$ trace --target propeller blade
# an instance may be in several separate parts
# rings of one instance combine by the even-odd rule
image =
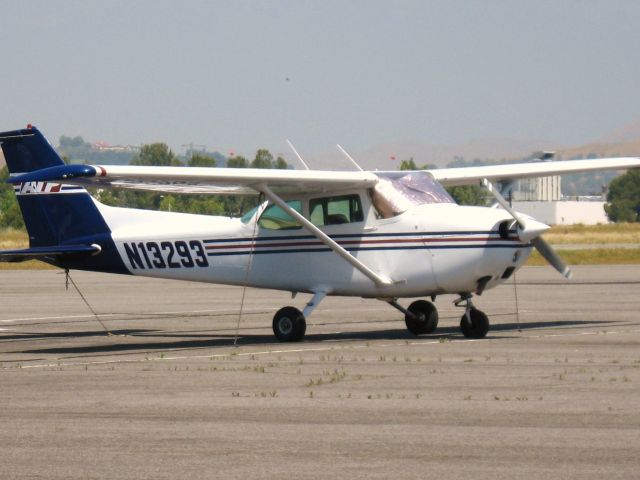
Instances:
[[[510,206],[506,200],[497,190],[494,186],[488,179],[484,178],[481,182],[481,186],[488,190],[494,197],[499,205],[510,214],[523,229],[525,228],[525,223]]]
[[[555,250],[541,237],[535,237],[530,242],[542,256],[552,266],[566,278],[571,280],[573,274],[569,267],[564,262]]]
[[[573,275],[571,271],[554,249],[540,235],[550,227],[543,223],[530,219],[525,219],[519,216],[510,206],[489,180],[485,178],[480,184],[489,191],[495,198],[498,203],[514,218],[518,225],[518,236],[523,241],[529,241],[545,259],[549,264],[562,274],[565,278],[570,279]]]

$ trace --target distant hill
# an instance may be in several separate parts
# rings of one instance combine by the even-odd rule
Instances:
[[[640,120],[626,125],[591,143],[582,146],[559,149],[557,153],[564,159],[599,157],[640,156]]]
[[[598,157],[640,156],[640,140],[617,143],[595,143],[577,147],[561,149],[557,151],[558,156],[564,159],[593,158]]]

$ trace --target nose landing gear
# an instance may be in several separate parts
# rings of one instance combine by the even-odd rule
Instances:
[[[461,316],[460,327],[462,332],[465,337],[478,339],[483,338],[487,335],[490,326],[488,317],[485,313],[477,309],[473,304],[471,299],[473,294],[469,293],[462,293],[459,299],[454,302],[455,306],[461,307],[465,307],[465,313]]]

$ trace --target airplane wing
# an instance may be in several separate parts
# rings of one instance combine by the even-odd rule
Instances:
[[[380,179],[374,172],[358,171],[316,171],[187,167],[120,166],[65,165],[48,168],[10,177],[7,181],[14,184],[33,182],[62,182],[71,184],[100,186],[173,193],[230,194],[254,194],[267,186],[276,194],[316,193],[329,193],[333,191],[374,187]],[[620,170],[640,167],[640,158],[632,157],[539,162],[427,170],[444,187],[477,184],[483,179],[495,182],[511,181],[516,179],[605,170]]]
[[[551,161],[471,167],[448,168],[429,170],[436,180],[446,187],[476,184],[485,178],[493,182],[502,182],[518,179],[549,176],[593,171],[610,170],[621,170],[640,167],[640,158],[632,157],[622,157],[620,158],[608,158],[581,160]]]
[[[58,181],[71,184],[101,186],[172,193],[235,194],[256,194],[261,185],[267,185],[275,192],[279,194],[312,193],[324,193],[348,189],[373,187],[378,181],[378,177],[371,172],[351,171],[317,171],[189,167],[119,166],[66,165],[36,171],[12,177],[7,181],[14,184],[27,182]]]

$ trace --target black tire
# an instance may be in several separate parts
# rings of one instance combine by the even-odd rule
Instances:
[[[477,338],[475,339],[484,338],[487,334],[490,326],[488,317],[485,313],[475,308],[471,308],[469,314],[471,322],[468,321],[466,314],[461,317],[460,327],[463,335],[468,338]]]
[[[278,340],[282,342],[294,342],[302,340],[306,331],[306,321],[303,314],[297,309],[293,307],[284,307],[277,312],[273,319],[273,331]]]
[[[423,300],[414,301],[409,307],[408,310],[416,316],[405,315],[405,321],[407,328],[412,334],[417,335],[432,333],[436,329],[438,322],[438,312],[435,306],[430,302]]]

